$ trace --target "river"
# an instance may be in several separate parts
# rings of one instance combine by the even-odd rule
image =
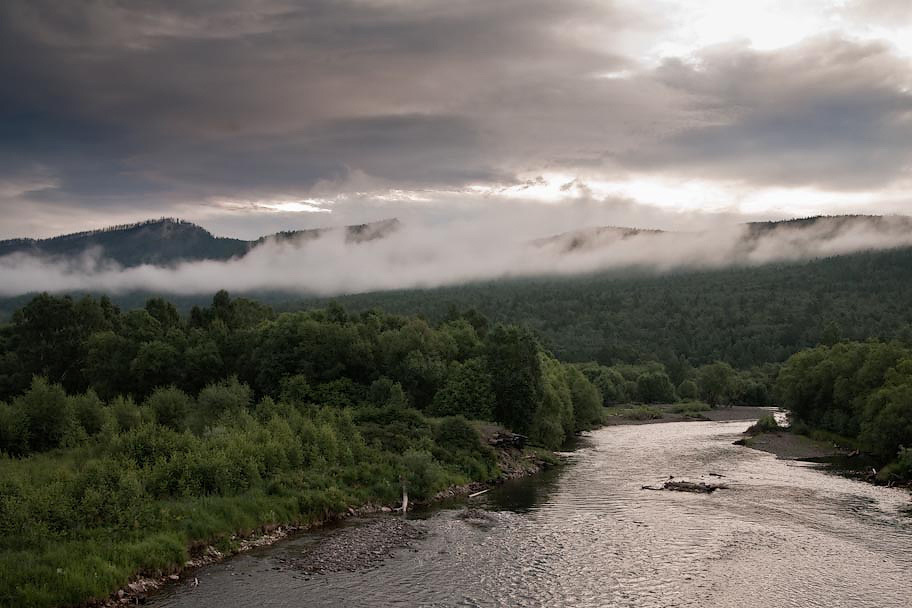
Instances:
[[[732,445],[749,423],[743,422],[693,422],[610,427],[588,434],[566,464],[537,477],[510,483],[469,502],[492,510],[490,521],[479,523],[460,519],[458,505],[413,516],[429,535],[368,572],[309,575],[282,567],[281,557],[297,555],[334,529],[309,534],[199,570],[199,585],[175,584],[150,599],[151,605],[172,608],[426,606],[720,607],[909,608],[912,604],[912,522],[908,492],[874,486],[824,472],[817,465],[779,460],[770,454]],[[669,476],[726,483],[730,488],[709,495],[641,490],[642,485],[659,483]]]

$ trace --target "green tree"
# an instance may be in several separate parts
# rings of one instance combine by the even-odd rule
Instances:
[[[528,433],[532,420],[543,398],[544,390],[539,349],[536,339],[528,330],[515,326],[498,325],[488,335],[485,341],[485,358],[486,366],[491,377],[495,400],[494,415],[495,420],[520,433]]]
[[[573,430],[580,431],[594,428],[603,422],[603,399],[598,389],[577,367],[565,365],[564,370],[572,401],[574,419]]]
[[[646,403],[669,403],[677,401],[673,384],[667,374],[663,372],[653,371],[639,375],[636,382],[637,386],[637,390],[640,400]]]
[[[429,410],[430,414],[436,416],[451,416],[460,415],[472,419],[490,420],[493,414],[495,399],[492,379],[486,368],[484,359],[474,357],[463,364],[456,362],[452,364],[445,384],[435,395]]]
[[[178,383],[181,377],[182,364],[179,351],[171,345],[161,340],[156,340],[142,344],[131,364],[131,372],[135,378],[135,385],[138,389],[138,393],[144,395],[148,394],[157,387]]]
[[[683,400],[694,400],[698,398],[699,392],[697,385],[693,380],[686,379],[678,386],[677,391],[678,396]]]
[[[13,407],[25,415],[28,427],[29,449],[33,451],[43,451],[58,447],[63,444],[64,440],[73,430],[76,424],[70,401],[61,385],[49,383],[46,378],[36,376],[32,381],[30,388],[13,402]]]
[[[700,367],[697,372],[697,383],[701,398],[712,406],[716,406],[727,401],[730,396],[736,376],[734,369],[728,364],[724,362],[717,362]]]

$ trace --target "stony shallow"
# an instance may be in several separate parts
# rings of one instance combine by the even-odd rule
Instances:
[[[384,560],[394,556],[394,550],[409,548],[413,542],[426,536],[426,528],[422,525],[407,521],[398,516],[384,516],[359,526],[350,526],[341,528],[310,548],[301,555],[281,558],[278,561],[288,567],[308,573],[353,572],[369,569],[377,566]]]

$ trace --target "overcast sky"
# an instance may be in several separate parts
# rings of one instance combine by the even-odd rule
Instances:
[[[250,237],[282,229],[364,222],[393,216],[443,224],[487,213],[544,218],[543,234],[589,223],[685,229],[708,221],[790,217],[822,213],[902,213],[912,210],[912,3],[907,0],[603,0],[323,0],[79,1],[3,0],[0,14],[0,237],[43,236],[160,216],[182,216],[221,234]]]

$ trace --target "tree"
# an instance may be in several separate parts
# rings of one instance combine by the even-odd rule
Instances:
[[[669,403],[677,401],[673,384],[667,374],[663,372],[654,371],[644,373],[639,375],[636,382],[639,399],[646,403]]]
[[[577,368],[569,365],[564,365],[564,371],[570,391],[574,417],[573,431],[591,430],[603,422],[603,398],[597,387]]]
[[[543,391],[541,402],[534,414],[530,431],[530,436],[532,440],[551,449],[557,449],[574,430],[574,415],[572,397],[562,365],[555,359],[549,355],[540,353],[541,362]]]
[[[697,385],[693,380],[686,379],[678,386],[677,391],[678,396],[683,400],[694,400],[698,398],[699,392]]]
[[[172,345],[160,340],[156,340],[142,344],[131,364],[131,372],[135,377],[135,385],[138,389],[138,393],[144,395],[150,393],[154,388],[176,383],[180,380],[182,368],[180,354]]]
[[[821,344],[829,346],[832,346],[840,342],[842,338],[842,331],[840,325],[834,321],[829,321],[824,328],[821,337]]]
[[[119,394],[130,392],[132,383],[131,372],[131,363],[137,353],[137,345],[127,338],[110,331],[93,333],[86,341],[85,346],[86,351],[84,373],[89,384],[102,398],[110,400]]]
[[[700,367],[697,372],[697,383],[701,397],[711,406],[715,406],[726,401],[730,395],[736,375],[734,369],[728,364],[724,362],[717,362]]]
[[[490,420],[494,410],[495,399],[491,377],[486,368],[484,360],[480,358],[466,360],[465,364],[453,363],[444,386],[436,393],[429,410],[430,414],[436,416],[453,416],[460,415],[470,419]]]
[[[14,401],[13,407],[22,412],[27,420],[29,444],[30,451],[43,451],[58,447],[63,444],[64,440],[73,430],[76,424],[71,405],[62,386],[58,384],[52,384],[45,378],[35,376],[29,389]]]
[[[526,329],[515,326],[498,325],[488,335],[485,341],[485,363],[492,380],[492,386],[495,398],[494,415],[495,420],[520,433],[528,433],[532,419],[542,400],[544,391],[541,364],[538,354],[539,348],[534,336]]]

